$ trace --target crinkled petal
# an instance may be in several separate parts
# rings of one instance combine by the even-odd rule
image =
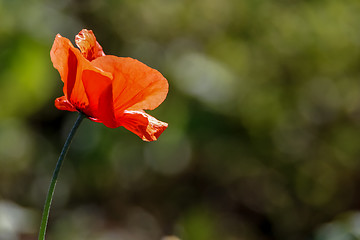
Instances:
[[[152,141],[157,140],[162,133],[168,126],[168,124],[160,121],[148,114],[142,111],[124,111],[123,116],[118,120],[120,125],[139,136],[142,140],[147,141]]]
[[[123,58],[112,56],[105,56],[104,52],[91,31],[84,29],[76,36],[76,43],[81,50],[81,52],[73,46],[69,40],[62,37],[58,34],[55,39],[50,55],[54,66],[59,72],[64,83],[64,96],[56,99],[55,105],[59,110],[78,111],[83,112],[93,121],[102,123],[108,127],[113,128],[123,126],[137,135],[145,141],[153,141],[157,139],[167,127],[167,123],[158,120],[143,111],[145,109],[152,110],[161,104],[164,100],[168,92],[168,82],[159,72],[136,60],[131,58]]]
[[[91,120],[104,123],[107,127],[115,127],[116,124],[113,107],[112,82],[111,78],[109,78],[97,72],[85,70],[82,75],[82,80],[84,84],[86,93],[88,97],[89,101],[89,107],[86,109],[87,115],[92,117]]]
[[[86,113],[85,110],[89,108],[89,100],[82,80],[83,78],[82,76],[84,71],[88,71],[99,78],[101,78],[97,76],[103,75],[102,80],[106,78],[111,80],[112,76],[111,73],[107,73],[95,67],[86,59],[82,56],[79,50],[75,48],[67,38],[62,37],[58,34],[55,39],[53,46],[50,53],[51,59],[55,68],[59,71],[61,78],[64,83],[63,91],[66,98],[75,108]],[[99,90],[104,88],[100,86],[104,84],[106,85],[109,81],[105,82],[98,82]],[[97,91],[92,97],[93,99],[99,98],[100,91]],[[96,101],[92,101],[93,104]]]
[[[66,38],[62,37],[58,34],[56,37],[50,53],[51,59],[55,68],[59,71],[61,78],[64,83],[63,91],[65,96],[72,104],[78,108],[82,105],[83,106],[88,105],[88,100],[85,91],[81,78],[79,82],[79,77],[81,74],[82,63],[85,59],[81,55],[78,49],[74,48],[70,41]]]
[[[98,57],[105,56],[105,54],[101,46],[96,40],[96,38],[92,31],[93,30],[91,30],[84,29],[80,31],[78,35],[76,35],[75,40],[76,45],[80,48],[82,54],[87,60],[91,61],[96,58]]]
[[[137,111],[144,110],[152,110],[159,106],[164,100],[168,92],[168,83],[161,73],[134,59],[130,58],[125,58],[107,55],[108,56],[99,57],[92,61],[93,65],[107,72],[111,72],[113,75],[113,87],[114,107],[115,115],[118,116],[122,114],[124,110],[132,110]]]
[[[69,102],[65,96],[61,96],[63,97],[56,98],[55,103],[55,107],[59,109],[59,110],[76,111],[78,110]]]

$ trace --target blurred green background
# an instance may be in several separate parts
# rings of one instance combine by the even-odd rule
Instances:
[[[53,169],[64,142],[77,114],[56,110],[53,99],[62,95],[62,83],[50,60],[49,54],[55,35],[59,33],[73,42],[76,34],[83,28],[93,29],[106,54],[133,57],[160,71],[169,80],[170,88],[166,101],[157,109],[148,113],[170,125],[157,142],[146,143],[124,128],[112,129],[87,120],[80,128],[63,166],[55,194],[48,230],[48,240],[150,240],[169,239],[173,235],[183,240],[309,240],[341,240],[360,239],[360,0],[160,0],[87,0],[0,0],[0,240],[36,240],[43,204]]]

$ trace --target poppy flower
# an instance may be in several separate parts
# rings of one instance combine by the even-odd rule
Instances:
[[[100,45],[96,40],[95,36],[91,30],[83,29],[75,38],[75,42],[79,49],[75,48],[69,40],[57,34],[50,53],[51,59],[55,68],[59,71],[62,80],[64,84],[63,89],[64,96],[60,97],[55,100],[55,105],[59,110],[76,111],[84,113],[90,120],[101,123],[110,128],[114,128],[122,126],[136,134],[144,141],[153,141],[157,139],[163,131],[167,128],[168,124],[158,120],[146,113],[144,110],[152,110],[159,106],[164,100],[168,92],[168,83],[161,73],[137,60],[126,57],[118,57],[110,55],[105,55]]]

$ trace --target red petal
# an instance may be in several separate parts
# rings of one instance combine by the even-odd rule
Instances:
[[[89,107],[85,110],[87,115],[92,117],[91,120],[104,123],[107,127],[115,127],[116,124],[114,114],[113,106],[112,83],[111,79],[97,72],[85,70],[82,75],[82,80],[84,84],[86,93],[88,97],[89,101]]]
[[[142,140],[147,141],[152,141],[157,140],[162,133],[168,126],[168,124],[164,122],[158,120],[146,113],[142,111],[125,111],[123,116],[119,119],[119,123],[125,128],[139,136]]]
[[[69,101],[76,107],[80,107],[80,105],[87,105],[88,101],[82,82],[78,80],[79,75],[81,74],[80,70],[82,63],[85,59],[81,55],[78,49],[74,48],[70,41],[66,38],[62,37],[58,34],[56,37],[50,53],[51,59],[55,68],[59,71],[61,78],[64,83],[64,89],[63,87],[64,94]]]
[[[55,104],[56,108],[60,109],[58,110],[76,111],[78,110],[67,100],[65,96],[61,96],[63,97],[60,97],[55,100]]]
[[[96,40],[96,38],[92,31],[93,30],[82,29],[84,30],[80,31],[78,35],[76,35],[75,40],[76,44],[80,49],[83,56],[90,61],[98,57],[105,56],[105,55],[100,45]]]
[[[152,110],[159,106],[164,100],[168,92],[168,83],[161,73],[134,59],[130,58],[124,58],[109,55],[102,57],[100,57],[92,61],[93,65],[107,72],[111,72],[113,75],[113,84],[114,106],[115,115],[117,116],[121,115],[124,110],[141,110],[145,109]]]
[[[85,90],[84,85],[82,79],[83,71],[88,70],[97,75],[101,75],[105,78],[111,79],[111,73],[106,73],[98,69],[91,65],[91,63],[82,56],[78,49],[75,48],[67,38],[62,37],[58,34],[55,39],[53,46],[50,53],[53,64],[55,68],[60,72],[61,78],[64,83],[63,91],[66,98],[75,108],[82,111],[89,107],[89,100]],[[98,95],[93,95],[92,99],[100,97]],[[101,86],[99,89],[103,89]],[[96,94],[100,94],[97,91]],[[93,104],[95,101],[92,101]]]

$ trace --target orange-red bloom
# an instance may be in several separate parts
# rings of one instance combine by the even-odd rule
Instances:
[[[159,106],[164,100],[168,92],[168,83],[161,73],[134,59],[105,55],[100,45],[96,40],[95,36],[91,30],[84,29],[76,36],[75,41],[80,50],[74,47],[70,41],[58,34],[56,37],[50,53],[51,59],[55,68],[59,71],[62,80],[64,84],[63,90],[64,96],[60,97],[55,100],[55,105],[59,110],[75,111],[79,111],[88,116],[88,118],[96,122],[101,122],[106,126],[112,128],[122,126],[136,134],[145,141],[152,141],[157,139],[163,131],[167,128],[168,124],[158,120],[144,112],[144,110],[152,110]]]

